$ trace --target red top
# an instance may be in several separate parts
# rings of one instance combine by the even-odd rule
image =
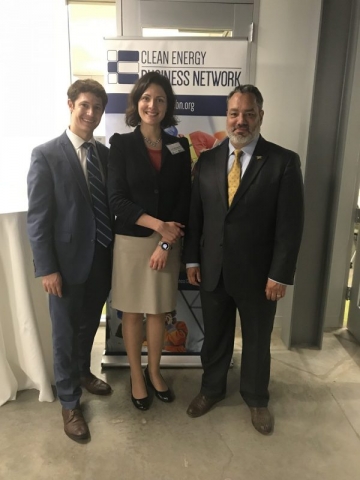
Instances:
[[[152,164],[157,171],[160,171],[161,165],[161,156],[162,152],[161,150],[157,150],[147,147],[147,148],[150,158]]]

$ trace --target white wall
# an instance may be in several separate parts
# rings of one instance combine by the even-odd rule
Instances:
[[[260,0],[259,24],[257,41],[256,84],[264,96],[264,107],[265,113],[262,133],[269,140],[282,145],[299,153],[302,161],[303,171],[306,161],[306,156],[311,108],[318,40],[321,6],[321,0]]]
[[[1,95],[0,140],[1,147],[0,160],[0,213],[4,213],[27,210],[26,177],[30,162],[30,155],[33,147],[58,135],[66,128],[69,120],[66,91],[70,83],[70,70],[66,4],[64,0],[33,0],[30,5],[28,0],[17,0],[13,2],[8,1],[1,9],[0,22],[0,62],[1,66],[0,87]]]
[[[116,8],[115,4],[88,4],[84,5],[80,4],[71,4],[69,7],[69,22],[71,53],[72,76],[78,78],[93,78],[102,83],[104,78],[104,37],[114,37],[117,35],[116,26]]]
[[[295,151],[300,155],[303,172],[305,168],[314,81],[318,42],[321,11],[321,0],[260,0],[259,23],[257,38],[256,85],[262,93],[264,98],[264,119],[262,129],[263,136],[268,140]],[[290,342],[290,333],[293,287],[287,291],[287,298],[278,303],[276,319],[276,325],[282,326],[282,338],[288,346]]]

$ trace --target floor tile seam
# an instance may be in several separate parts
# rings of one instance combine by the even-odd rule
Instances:
[[[272,361],[277,361],[277,362],[282,364],[299,371],[305,372],[317,378],[322,381],[326,381],[328,377],[329,377],[334,374],[335,371],[345,363],[352,361],[352,359],[351,358],[343,359],[341,360],[328,370],[326,373],[318,374],[309,370],[291,364],[273,356],[272,357]]]
[[[330,371],[324,374],[318,374],[309,370],[293,365],[281,360],[274,357],[272,357],[272,362],[277,362],[290,368],[310,375],[323,383],[326,383],[326,379],[328,375],[330,375],[333,370]]]
[[[346,341],[355,345],[359,347],[360,347],[359,343],[354,337],[354,339],[343,337],[345,336],[338,335],[334,335],[337,341],[342,340]]]
[[[349,418],[344,409],[340,403],[334,395],[328,385],[326,385],[326,387],[332,397],[338,406],[346,420],[355,434],[359,441],[360,443],[360,435],[356,430],[352,424]]]
[[[354,365],[350,363],[352,359],[349,359],[343,363],[335,368],[330,372],[327,374],[327,378],[323,379],[328,383],[331,383],[337,380],[337,378],[342,377],[347,373],[353,369],[356,368],[360,370],[358,366],[354,366]],[[359,381],[357,382],[349,382],[356,384],[356,383],[360,384],[360,372],[359,374]],[[339,372],[335,371],[339,368]]]
[[[228,444],[226,440],[222,434],[216,430],[214,423],[210,415],[209,421],[211,428],[211,429],[219,438],[229,452],[229,457],[225,464],[224,465],[223,464],[221,478],[220,476],[219,480],[223,480],[224,476],[225,469],[229,466],[231,462],[234,457],[234,453]]]
[[[343,350],[345,350],[347,354],[350,359],[353,359],[357,357],[360,357],[360,349],[358,345],[354,342],[346,340],[349,344],[354,345],[357,347],[353,352],[347,351],[349,350],[340,344]]]
[[[350,357],[347,358],[342,360],[341,360],[332,367],[327,373],[320,375],[319,374],[319,378],[326,382],[329,378],[335,374],[336,374],[336,371],[345,365],[351,362],[354,363],[353,359]],[[349,365],[349,368],[353,367],[355,365]]]

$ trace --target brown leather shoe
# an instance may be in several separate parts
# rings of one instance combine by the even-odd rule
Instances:
[[[84,418],[80,407],[76,407],[78,408],[67,410],[69,409],[62,408],[62,413],[64,424],[64,431],[68,437],[75,441],[88,439],[90,436],[89,428]]]
[[[112,393],[112,391],[111,386],[91,373],[89,375],[81,377],[80,380],[82,388],[83,387],[89,392],[96,395],[108,395]]]
[[[225,394],[219,397],[210,397],[212,398],[206,396],[201,393],[199,393],[192,401],[189,406],[186,413],[193,418],[199,417],[207,413],[211,409],[213,405],[225,398]]]
[[[255,429],[259,432],[264,435],[270,435],[273,431],[273,418],[269,411],[267,407],[248,407],[250,408],[252,423]]]

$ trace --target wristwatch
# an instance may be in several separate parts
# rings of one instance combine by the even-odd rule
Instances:
[[[172,248],[170,244],[166,242],[162,241],[159,241],[158,245],[164,250],[171,250]]]

